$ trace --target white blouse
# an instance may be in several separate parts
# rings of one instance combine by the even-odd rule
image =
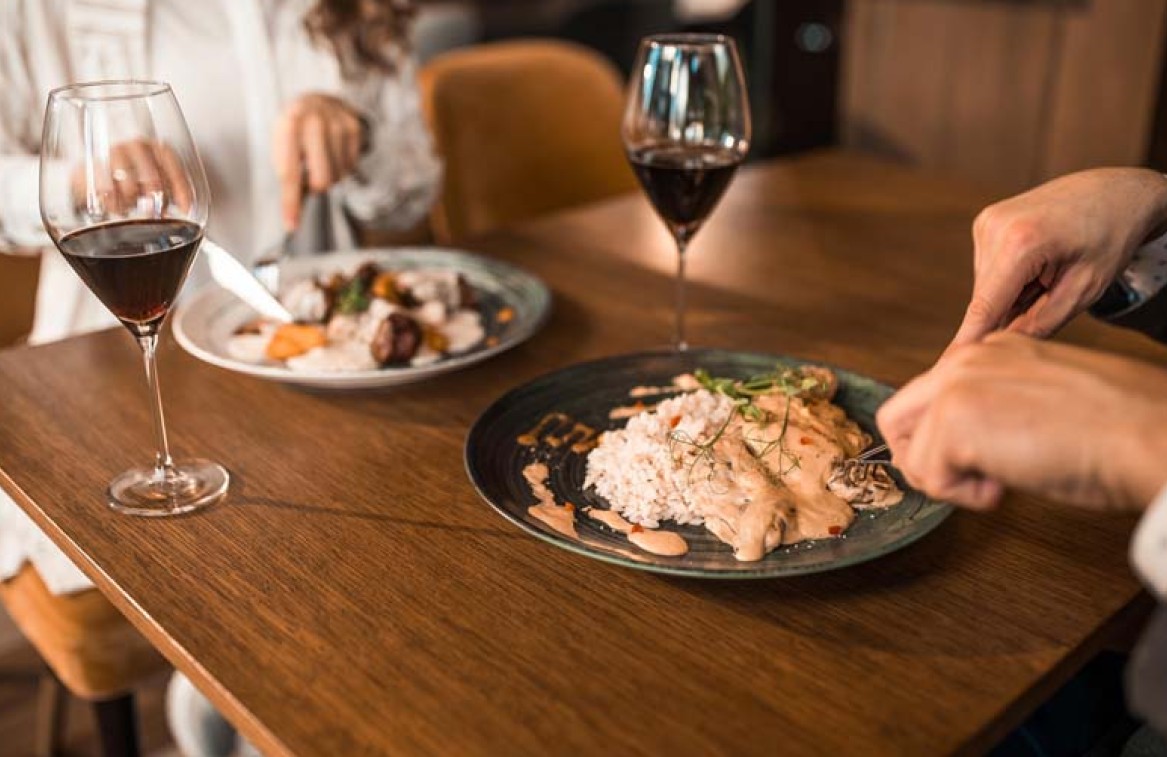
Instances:
[[[371,145],[354,174],[311,203],[315,212],[306,213],[300,235],[333,250],[354,245],[346,215],[381,228],[406,229],[422,219],[435,198],[442,171],[421,115],[414,60],[402,54],[396,76],[372,74],[357,82],[343,80],[334,54],[311,43],[301,21],[315,0],[1,0],[0,5],[0,250],[52,248],[40,220],[38,201],[39,147],[44,108],[50,90],[72,81],[143,78],[170,81],[206,167],[213,197],[207,234],[245,261],[255,261],[281,239],[280,192],[271,157],[272,133],[283,106],[308,91],[341,96],[365,115],[371,127]],[[43,253],[32,342],[42,343],[117,323],[55,251]],[[9,576],[30,558],[53,590],[70,592],[91,585],[5,495],[0,491],[0,578]],[[190,291],[206,278],[196,267],[185,289]]]

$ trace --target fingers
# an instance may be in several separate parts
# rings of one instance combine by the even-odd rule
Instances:
[[[311,94],[300,98],[290,105],[277,124],[273,145],[273,155],[281,186],[281,207],[286,228],[293,229],[298,225],[304,191],[324,192],[354,170],[360,157],[361,139],[361,122],[355,112],[336,97]]]
[[[308,179],[308,186],[314,192],[320,193],[327,191],[335,181],[333,153],[328,136],[328,127],[323,116],[317,113],[311,113],[303,118],[300,137]]]
[[[905,453],[921,417],[939,390],[940,384],[938,373],[935,369],[912,380],[878,409],[876,416],[876,422],[882,436],[895,456],[901,455]]]
[[[894,461],[912,486],[932,497],[973,509],[988,509],[995,506],[1003,495],[1004,488],[1001,483],[985,476],[978,470],[978,425],[966,422],[968,414],[976,409],[976,388],[957,383],[948,386],[942,396],[928,408],[903,454]]]
[[[303,191],[302,169],[302,152],[299,133],[300,126],[299,122],[300,116],[297,111],[289,110],[277,123],[273,141],[273,156],[281,190],[281,212],[285,227],[291,231],[299,225]]]
[[[164,192],[170,203],[183,212],[189,212],[193,204],[193,188],[190,182],[190,177],[184,167],[180,157],[170,145],[159,142],[152,146],[153,157],[161,178]]]
[[[1022,313],[1006,327],[1010,331],[1040,338],[1051,336],[1080,311],[1089,298],[1088,293],[1094,283],[1094,274],[1089,268],[1079,267],[1070,270],[1053,284],[1052,288],[1038,299],[1029,309]]]
[[[992,262],[985,266],[983,273],[978,274],[972,297],[957,333],[951,342],[953,347],[976,342],[988,334],[1003,327],[1006,319],[1024,288],[1042,273],[1042,266],[1040,261],[1027,255],[1023,258],[1001,255],[997,255]]]
[[[119,144],[112,147],[109,154],[109,184],[113,190],[110,196],[111,208],[115,213],[124,214],[136,206],[138,194],[136,173],[126,145]]]

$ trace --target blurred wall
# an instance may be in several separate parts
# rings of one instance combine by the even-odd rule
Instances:
[[[923,166],[995,183],[1005,190],[1019,190],[1056,175],[1089,166],[1142,164],[1146,158],[1162,63],[1167,0],[850,0],[844,22],[840,136],[844,144],[898,157]]]

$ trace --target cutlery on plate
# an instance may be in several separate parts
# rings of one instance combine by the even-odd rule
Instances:
[[[286,230],[278,246],[272,248],[252,267],[252,274],[257,279],[274,295],[278,296],[279,292],[281,262],[291,257],[295,230]],[[307,168],[301,166],[301,198],[307,198],[309,194]],[[304,199],[301,203],[301,213],[304,208]]]
[[[208,261],[212,277],[222,287],[233,294],[261,315],[283,323],[294,322],[293,316],[255,275],[235,257],[218,245],[208,240],[204,240],[201,249]]]
[[[844,464],[860,464],[871,465],[890,464],[890,460],[884,459],[873,459],[878,455],[888,450],[887,443],[883,443],[868,449],[852,458],[844,461]]]

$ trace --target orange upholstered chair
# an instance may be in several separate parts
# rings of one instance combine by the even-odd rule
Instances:
[[[0,585],[0,599],[10,616],[52,671],[51,678],[47,673],[44,688],[51,696],[42,697],[37,752],[44,754],[54,753],[61,708],[61,686],[76,697],[93,703],[104,755],[130,755],[138,751],[132,689],[144,679],[165,667],[166,663],[124,617],[96,589],[65,596],[53,596],[33,568],[26,566],[18,575]],[[0,255],[0,349],[28,334],[31,327],[39,258]]]
[[[501,42],[462,49],[434,58],[420,73],[423,106],[445,166],[444,186],[432,217],[435,238],[443,243],[556,210],[633,190],[637,185],[623,154],[619,129],[624,99],[619,75],[613,66],[597,54],[577,45],[553,41],[534,40]]]

